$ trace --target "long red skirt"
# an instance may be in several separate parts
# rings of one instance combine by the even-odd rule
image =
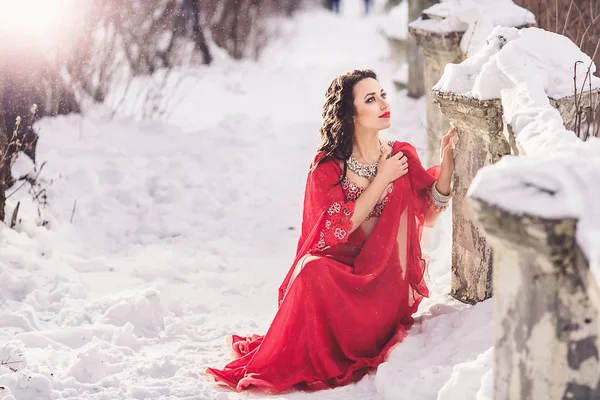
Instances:
[[[309,255],[299,261],[303,267],[290,286],[266,335],[247,337],[233,336],[233,348],[240,357],[227,365],[221,370],[208,368],[207,372],[215,376],[215,380],[239,391],[252,386],[274,392],[281,392],[289,389],[318,390],[347,384],[359,380],[371,369],[383,362],[389,350],[406,336],[406,331],[413,323],[412,315],[416,310],[420,300],[409,305],[408,294],[408,283],[396,257],[376,276],[368,276],[366,285],[364,276],[353,275],[353,262],[355,253],[350,246],[338,246],[334,255],[331,251],[319,256]]]

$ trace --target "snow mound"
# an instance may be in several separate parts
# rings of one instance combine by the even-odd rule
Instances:
[[[542,87],[547,96],[556,99],[574,95],[574,77],[576,72],[577,90],[589,89],[590,79],[587,73],[589,67],[591,75],[595,73],[596,67],[590,57],[583,53],[569,38],[537,28],[520,29],[503,27],[496,27],[487,39],[487,44],[476,54],[459,64],[447,64],[443,75],[433,89],[446,92],[450,92],[482,100],[499,98],[503,89],[510,88],[522,82]],[[600,88],[600,78],[591,76],[591,88]]]
[[[387,361],[379,366],[375,380],[377,390],[390,400],[404,400],[408,392],[411,400],[421,400],[432,399],[431,394],[442,390],[450,395],[456,393],[452,379],[469,380],[469,388],[477,389],[481,386],[482,376],[491,370],[491,364],[478,361],[484,355],[488,353],[493,345],[493,302],[489,300],[459,311],[448,306],[439,308],[433,307],[431,315],[424,315],[409,332],[408,337],[392,352]],[[477,374],[465,379],[463,372],[456,372],[457,367],[463,365],[473,364]],[[474,397],[437,397],[444,400]],[[491,391],[487,394],[491,399]]]

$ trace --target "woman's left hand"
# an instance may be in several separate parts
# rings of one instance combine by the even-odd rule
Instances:
[[[452,175],[454,168],[454,158],[453,154],[454,146],[454,138],[456,134],[456,128],[452,127],[447,134],[443,136],[441,143],[440,154],[440,161],[441,173],[444,175]]]

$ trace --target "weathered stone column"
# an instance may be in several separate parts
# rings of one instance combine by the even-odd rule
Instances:
[[[484,235],[472,220],[469,205],[466,201],[466,195],[470,185],[478,170],[487,165],[495,163],[502,157],[510,153],[510,148],[503,134],[503,126],[502,107],[499,99],[482,101],[448,93],[433,91],[434,101],[440,106],[440,110],[450,119],[457,130],[456,146],[454,151],[455,157],[455,169],[453,185],[452,222],[453,229],[452,266],[452,280],[451,295],[464,302],[471,303],[482,301],[492,296],[492,253]]]
[[[585,259],[575,241],[576,221],[572,219],[552,220],[531,216],[518,215],[475,198],[471,198],[474,215],[483,227],[494,250],[494,267],[493,276],[495,321],[494,384],[494,398],[500,400],[542,399],[547,400],[583,400],[600,399],[600,342],[598,338],[600,315],[598,288]]]
[[[458,130],[455,152],[455,171],[453,183],[454,192],[452,210],[453,243],[452,250],[452,278],[451,295],[464,302],[471,303],[482,301],[492,296],[492,269],[493,263],[492,250],[477,223],[473,221],[469,205],[466,201],[466,194],[476,173],[484,166],[495,163],[506,154],[525,154],[513,137],[511,127],[504,122],[502,106],[499,99],[487,100],[483,101],[459,95],[434,90],[432,93],[433,101]],[[577,112],[575,95],[558,99],[550,99],[551,105],[558,109],[567,128],[573,128]],[[578,94],[578,104],[589,104],[591,96],[598,97],[598,91]]]
[[[427,100],[426,110],[427,120],[427,165],[433,165],[439,162],[439,149],[441,138],[449,129],[449,121],[434,103],[430,91],[443,75],[445,65],[449,63],[461,63],[465,57],[460,47],[460,43],[464,32],[440,32],[426,29],[427,26],[435,27],[435,21],[443,20],[434,16],[430,16],[425,13],[424,17],[432,23],[424,25],[420,19],[409,24],[409,32],[423,52],[424,60],[424,88]]]
[[[407,42],[408,76],[408,80],[407,84],[408,90],[408,96],[415,98],[419,98],[426,94],[424,79],[424,61],[423,50],[417,43],[414,35],[409,35]],[[438,2],[437,0],[406,0],[408,3],[408,20],[411,21],[417,20],[425,9]]]

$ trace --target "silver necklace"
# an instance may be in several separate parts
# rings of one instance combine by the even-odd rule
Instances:
[[[370,180],[372,178],[376,176],[378,171],[377,167],[378,163],[368,164],[362,164],[357,161],[352,154],[351,154],[347,161],[348,168],[359,176]]]

